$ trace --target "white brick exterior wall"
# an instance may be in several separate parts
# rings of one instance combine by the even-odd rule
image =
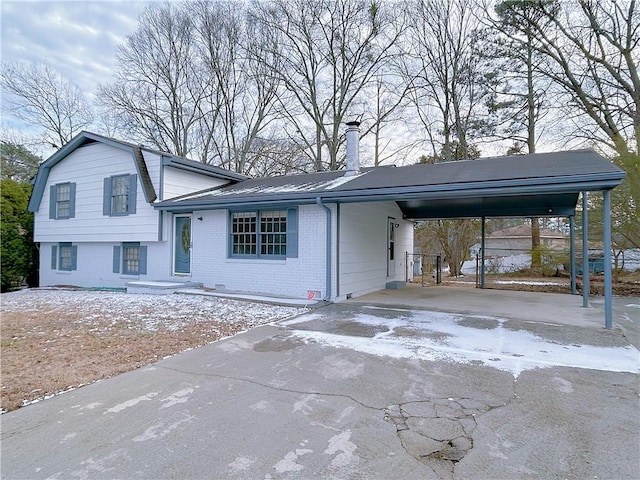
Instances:
[[[72,245],[77,246],[77,270],[71,271],[51,270],[51,247],[59,243],[40,243],[40,286],[69,285],[91,287],[124,288],[128,281],[137,280],[147,280],[170,279],[170,263],[171,253],[168,248],[168,242],[141,242],[142,246],[147,246],[147,275],[125,275],[113,272],[113,247],[122,245],[118,242],[73,242]]]
[[[325,270],[325,211],[314,205],[304,205],[299,207],[298,218],[298,257],[279,260],[257,259],[240,259],[228,258],[229,227],[227,210],[203,211],[193,213],[193,223],[192,280],[210,287],[223,284],[226,290],[271,294],[301,298],[305,298],[308,291],[320,291],[323,297],[326,293]],[[202,217],[202,222],[196,219]]]

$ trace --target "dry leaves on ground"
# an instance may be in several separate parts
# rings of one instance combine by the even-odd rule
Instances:
[[[272,322],[298,314],[303,309],[223,299],[208,296],[174,295],[134,295],[117,292],[75,291],[55,289],[33,289],[2,294],[1,299],[0,363],[1,373],[1,411],[10,411],[39,399],[146,365],[173,354],[209,343],[259,325]]]

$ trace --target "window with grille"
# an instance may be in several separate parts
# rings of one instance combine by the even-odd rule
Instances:
[[[77,270],[77,247],[70,242],[61,242],[56,245],[51,245],[51,270],[70,271]]]
[[[147,246],[142,245],[138,242],[125,242],[113,247],[113,272],[118,274],[129,275],[147,275]]]
[[[140,244],[123,244],[123,268],[122,272],[125,274],[140,274]]]
[[[70,218],[70,184],[58,184],[56,191],[56,218]]]
[[[59,270],[71,270],[73,265],[72,258],[72,247],[71,243],[59,243]]]
[[[232,257],[257,257],[284,258],[288,256],[297,256],[297,243],[289,249],[295,255],[288,255],[288,243],[297,242],[297,235],[293,238],[290,233],[292,228],[292,222],[297,225],[297,208],[286,210],[273,210],[242,212],[231,212],[231,229],[230,252]]]
[[[128,212],[129,181],[129,175],[123,175],[111,177],[111,214],[124,214]]]
[[[104,178],[103,201],[103,215],[112,216],[124,216],[131,215],[136,213],[137,187],[137,175],[133,174],[124,174]]]
[[[287,225],[287,211],[268,211],[260,213],[260,255],[271,255],[286,256],[287,234],[286,235]]]
[[[257,212],[237,212],[232,214],[232,255],[257,255]]]

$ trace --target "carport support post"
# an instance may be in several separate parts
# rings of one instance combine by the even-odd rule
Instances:
[[[575,216],[570,214],[569,218],[570,232],[570,267],[571,289],[571,293],[575,295],[577,294],[576,275],[576,268],[575,245]]]
[[[485,229],[485,217],[481,217],[481,249],[480,253],[481,257],[480,288],[485,288]]]
[[[610,190],[603,190],[603,214],[604,260],[604,284],[605,306],[605,329],[612,329],[612,272],[611,249],[611,209]]]
[[[589,265],[588,250],[588,214],[587,193],[585,190],[582,194],[582,239],[583,261],[582,274],[583,302],[583,307],[588,307],[589,305],[588,301],[590,289],[589,281],[590,279]]]

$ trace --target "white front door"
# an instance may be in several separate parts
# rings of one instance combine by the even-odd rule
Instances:
[[[388,218],[387,237],[387,277],[395,277],[395,219],[390,217]]]

